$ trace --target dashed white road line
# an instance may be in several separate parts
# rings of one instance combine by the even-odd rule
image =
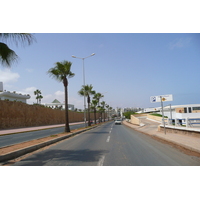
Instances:
[[[111,141],[110,140],[110,136],[109,135],[106,141],[107,142]]]
[[[101,156],[101,157],[97,165],[99,166],[103,166],[103,161],[104,163],[105,156]]]

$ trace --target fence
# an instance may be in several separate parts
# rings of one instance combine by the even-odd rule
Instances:
[[[187,118],[179,119],[181,118],[176,118],[174,119],[165,119],[165,124],[167,125],[182,126],[190,127],[194,127],[194,125],[198,125],[199,124],[200,126],[200,118]]]
[[[21,102],[5,101],[0,100],[0,129],[17,128],[25,127],[38,126],[48,125],[61,124],[65,123],[65,111],[63,110],[57,110],[46,107],[42,107],[38,105],[29,105]],[[69,122],[77,122],[84,121],[84,114],[82,113],[75,112],[69,111]],[[90,119],[94,121],[94,114],[90,112]],[[99,113],[97,113],[96,117],[99,118]],[[86,115],[87,120],[88,120],[88,116]]]

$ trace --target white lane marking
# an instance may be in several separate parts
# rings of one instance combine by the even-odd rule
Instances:
[[[110,137],[109,135],[106,141],[107,143],[108,141],[109,143]]]
[[[103,161],[104,163],[105,156],[101,156],[101,157],[97,165],[98,166],[103,166]]]

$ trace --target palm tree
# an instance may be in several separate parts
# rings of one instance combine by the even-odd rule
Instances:
[[[39,100],[40,102],[41,100],[39,99],[43,98],[41,95],[41,91],[37,89],[38,90],[34,91],[34,95],[36,95],[37,105]]]
[[[69,122],[68,111],[68,78],[71,78],[75,76],[75,74],[71,72],[71,67],[72,63],[68,61],[64,61],[62,62],[57,62],[55,63],[55,67],[48,70],[48,74],[52,77],[59,81],[59,82],[63,82],[65,93],[65,132],[70,132]]]
[[[105,121],[105,105],[106,105],[105,101],[102,101],[101,103],[102,107],[101,105],[102,109],[102,110],[104,114],[104,123]]]
[[[96,93],[94,96],[94,99],[98,101],[98,105],[99,107],[100,99],[103,97],[105,96],[100,93]]]
[[[94,99],[94,96],[93,98],[91,107],[94,111],[94,115],[95,125],[96,123],[96,113],[97,109],[98,101]]]
[[[108,119],[109,122],[109,107],[111,107],[107,104],[106,103],[106,107],[108,111],[107,113]]]
[[[102,122],[102,113],[104,112],[104,108],[101,106],[97,106],[98,112],[100,113],[99,122]]]
[[[0,33],[0,39],[4,41],[8,41],[6,40],[10,39],[14,41],[17,46],[19,41],[20,42],[23,44],[28,43],[29,46],[34,40],[35,40],[32,34],[26,33]],[[0,62],[1,62],[3,66],[10,67],[12,62],[17,61],[18,55],[4,43],[2,42],[0,42]]]
[[[109,107],[109,111],[112,111],[113,108],[111,107]]]
[[[41,95],[38,96],[39,102],[40,105],[41,103],[41,99],[44,97]]]
[[[95,91],[91,89],[93,89],[93,86],[91,85],[85,85],[84,87],[84,84],[79,92],[78,90],[78,94],[82,96],[86,96],[87,97],[88,109],[88,126],[91,126],[90,119],[90,95],[94,95],[95,93]]]
[[[102,115],[102,113],[99,105],[100,101],[101,98],[105,96],[100,93],[95,93],[95,95],[94,95],[93,99],[97,100],[98,104],[97,102],[98,107],[97,107],[99,112],[100,112],[101,117],[102,117]],[[102,118],[101,119],[101,121],[99,118],[99,122],[103,121],[102,120]]]

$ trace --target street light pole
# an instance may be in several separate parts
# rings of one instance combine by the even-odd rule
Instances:
[[[95,53],[90,54],[92,55],[83,58],[79,57],[77,57],[73,55],[71,56],[74,58],[82,59],[83,63],[83,78],[84,92],[84,116],[85,128],[86,126],[86,102],[85,87],[85,76],[84,61],[85,59],[95,55]]]

